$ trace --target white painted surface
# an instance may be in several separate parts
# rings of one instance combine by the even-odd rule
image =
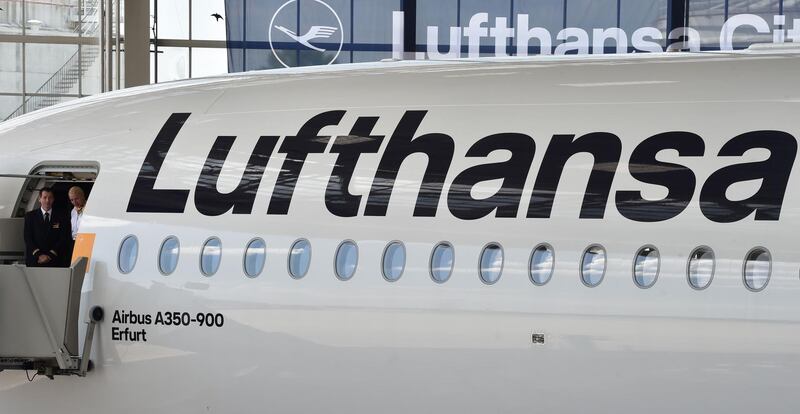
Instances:
[[[2,173],[26,174],[43,161],[98,161],[101,171],[86,208],[82,232],[97,233],[86,305],[103,305],[109,318],[100,326],[94,359],[98,368],[86,378],[25,379],[24,373],[0,373],[0,399],[4,412],[163,413],[236,412],[631,412],[672,413],[797,412],[800,360],[800,258],[794,241],[800,213],[797,173],[791,176],[779,222],[755,221],[750,217],[732,224],[714,223],[703,216],[698,205],[699,190],[708,175],[725,165],[764,158],[767,152],[752,151],[736,159],[715,156],[724,142],[743,132],[770,128],[799,137],[800,90],[797,83],[800,55],[673,55],[641,57],[563,58],[447,63],[389,63],[338,68],[285,70],[155,86],[89,98],[0,124]],[[390,136],[405,110],[429,110],[417,134],[444,133],[454,138],[457,146],[444,191],[455,175],[469,166],[506,159],[500,153],[484,158],[463,157],[476,140],[498,132],[518,132],[534,137],[537,147],[517,218],[462,220],[452,217],[442,196],[436,218],[411,217],[426,158],[415,154],[402,165],[386,217],[339,218],[325,210],[324,193],[335,154],[311,154],[306,162],[287,217],[265,214],[283,156],[272,156],[251,214],[204,217],[195,210],[191,193],[185,214],[126,214],[132,185],[155,135],[172,112],[192,112],[162,167],[156,188],[193,189],[212,143],[219,134],[238,136],[224,168],[219,191],[233,190],[259,135],[293,136],[310,117],[332,108],[348,111],[338,126],[323,129],[325,135],[347,135],[357,116],[381,116],[373,133]],[[637,144],[654,134],[674,130],[695,132],[706,142],[705,157],[680,157],[696,174],[697,186],[691,205],[676,218],[660,223],[639,223],[623,218],[613,206],[614,191],[642,188],[646,197],[664,197],[663,188],[639,183],[628,174],[626,161]],[[524,218],[534,179],[551,136],[562,133],[579,135],[598,131],[615,133],[624,144],[604,220],[577,219],[592,158],[585,154],[568,160],[550,220]],[[111,341],[111,319],[114,309],[152,315],[159,311],[218,312],[226,317],[223,328],[147,326],[147,343]],[[743,284],[741,270],[745,254],[754,246],[767,246],[773,258],[772,277],[765,290],[751,293]],[[687,284],[686,265],[690,252],[701,244],[713,247],[718,262],[710,288],[698,292]],[[656,284],[640,290],[632,280],[633,257],[643,245],[657,246],[662,263]],[[584,287],[578,275],[582,251],[595,242],[606,248],[606,275],[598,288]],[[546,286],[533,285],[527,271],[532,248],[543,241],[555,248],[555,272]],[[455,247],[455,270],[447,283],[433,283],[428,270],[431,249],[443,239]],[[503,274],[494,285],[485,285],[478,276],[480,251],[490,241],[503,246]],[[400,280],[388,283],[381,275],[381,255],[392,239],[406,244],[406,267]],[[314,249],[309,273],[298,281],[287,274],[288,249],[297,238],[307,238]],[[358,268],[350,281],[337,280],[333,266],[336,247],[347,238],[358,243]],[[243,249],[256,236],[267,241],[266,267],[258,278],[246,278],[242,268]],[[176,273],[165,277],[157,269],[157,249],[167,235],[179,236],[182,251]],[[362,154],[350,190],[365,202],[380,154]],[[200,274],[200,247],[212,235],[223,241],[221,266],[212,278]],[[123,276],[116,268],[117,248],[129,233],[139,237],[139,255],[135,271]],[[0,214],[10,214],[22,181],[0,178]],[[532,333],[546,334],[545,345],[532,345]],[[744,185],[735,195],[746,197],[755,187]],[[676,153],[659,159],[677,161]]]

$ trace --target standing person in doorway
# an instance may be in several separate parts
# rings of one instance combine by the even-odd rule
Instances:
[[[55,199],[55,194],[51,188],[42,188],[39,193],[39,199],[40,207],[27,213],[24,220],[24,237],[26,248],[26,266],[41,267],[57,267],[63,265],[69,244],[69,224],[63,221],[61,215],[53,211],[53,203]]]
[[[86,197],[82,187],[74,186],[69,189],[68,195],[70,203],[74,206],[71,212],[71,237],[73,241],[76,239],[79,227],[86,201]]]
[[[71,260],[72,254],[77,236],[84,209],[86,202],[86,197],[82,187],[74,186],[69,189],[68,194],[69,200],[73,207],[70,214],[70,219],[71,239],[69,245],[67,260]]]

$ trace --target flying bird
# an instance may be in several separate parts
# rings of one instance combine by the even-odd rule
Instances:
[[[212,15],[210,16],[215,18],[217,22],[220,20],[224,20],[224,19],[219,13],[210,14]]]
[[[292,31],[284,27],[275,25],[275,28],[283,32],[296,41],[309,48],[323,53],[326,50],[309,44],[311,40],[321,38],[329,38],[339,29],[335,27],[325,26],[312,26],[306,34],[302,36],[298,36]]]

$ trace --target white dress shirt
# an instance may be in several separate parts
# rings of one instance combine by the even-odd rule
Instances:
[[[76,208],[73,208],[71,212],[71,225],[72,239],[75,240],[77,236],[78,230],[82,216],[82,212],[80,213],[78,212]]]

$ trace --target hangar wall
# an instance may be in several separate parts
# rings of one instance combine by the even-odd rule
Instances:
[[[553,53],[638,53],[671,49],[710,50],[747,47],[754,42],[800,41],[800,0],[307,0],[0,0],[0,121],[58,103],[117,88],[235,72],[297,66],[375,61],[392,58],[418,59]]]

